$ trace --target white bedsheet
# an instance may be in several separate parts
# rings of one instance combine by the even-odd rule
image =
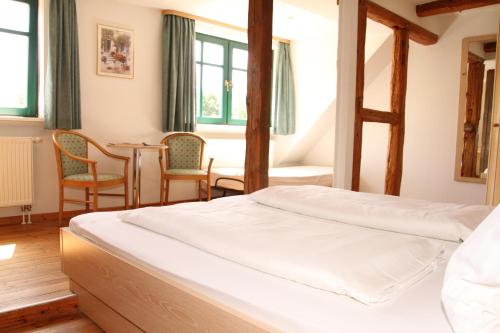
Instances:
[[[251,195],[239,197],[161,207],[150,207],[122,212],[117,215],[124,221],[183,242],[207,252],[257,270],[316,288],[352,297],[366,304],[380,303],[389,300],[434,270],[444,249],[443,242],[410,235],[367,228],[297,214],[263,205],[251,200]]]
[[[183,279],[195,289],[247,315],[271,325],[284,332],[297,333],[359,333],[363,332],[378,333],[452,333],[441,307],[440,294],[445,263],[440,263],[437,270],[393,301],[374,307],[364,305],[347,297],[312,288],[254,270],[214,256],[172,239],[120,221],[114,212],[85,214],[72,219],[69,229],[118,255],[160,271],[169,276],[173,276]],[[456,247],[455,243],[447,242],[447,257]]]

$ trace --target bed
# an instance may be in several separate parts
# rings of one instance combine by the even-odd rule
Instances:
[[[310,165],[305,165],[301,166],[288,166],[269,168],[269,186],[284,185],[313,185],[332,186],[333,182],[333,167],[318,166]],[[218,187],[222,189],[230,190],[243,191],[244,168],[212,168],[211,178],[212,186]]]
[[[376,304],[366,305],[352,298],[294,281],[252,267],[251,263],[243,265],[218,253],[204,250],[203,243],[189,244],[187,238],[165,236],[162,229],[149,229],[136,223],[145,216],[165,216],[165,211],[174,216],[196,212],[195,222],[211,221],[208,206],[217,214],[231,212],[235,215],[249,213],[245,206],[265,205],[259,208],[266,214],[282,217],[282,221],[306,221],[322,227],[348,228],[361,235],[371,228],[363,227],[364,220],[382,221],[384,228],[392,228],[391,219],[377,220],[369,216],[375,216],[381,211],[365,210],[363,219],[351,224],[332,222],[329,218],[330,210],[317,209],[323,200],[330,203],[328,188],[312,187],[277,187],[257,202],[248,195],[214,200],[209,203],[192,203],[174,206],[130,211],[129,216],[119,212],[93,213],[79,216],[71,221],[70,227],[62,230],[63,271],[71,278],[71,289],[79,295],[80,309],[108,332],[299,332],[303,333],[340,332],[429,332],[444,333],[452,331],[442,310],[440,294],[446,261],[458,245],[454,240],[429,240],[443,249],[439,259],[433,263],[432,270],[397,293],[397,297]],[[489,213],[487,207],[441,206],[418,201],[399,203],[403,216],[413,209],[427,209],[424,220],[430,213],[443,214],[444,208],[462,212],[469,224],[466,228],[441,229],[442,238],[459,238]],[[337,208],[347,207],[343,199],[350,200],[351,193],[337,193]],[[318,206],[296,204],[303,201],[304,190]],[[386,211],[396,198],[384,198],[385,202],[376,204]],[[375,231],[384,237],[396,237],[394,231]],[[362,197],[354,206],[364,202],[370,204],[371,197]],[[189,218],[185,218],[176,226],[190,225]],[[340,209],[336,219],[349,217]],[[418,225],[414,232],[428,232]],[[411,230],[412,218],[406,218]],[[420,235],[418,241],[428,239]],[[312,210],[314,217],[306,216]]]

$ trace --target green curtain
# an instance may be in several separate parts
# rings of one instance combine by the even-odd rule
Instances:
[[[163,88],[162,92],[163,98],[163,132],[177,131],[193,132],[196,126],[195,103],[195,24],[194,20],[172,15],[165,15],[163,29]]]
[[[273,124],[273,133],[279,135],[290,135],[295,133],[295,92],[291,60],[290,51],[290,45],[285,43],[280,42],[278,50],[276,69],[275,90],[275,98]]]
[[[50,129],[60,128],[69,129],[81,129],[80,108],[80,86],[78,40],[78,32],[76,8],[75,0],[51,0],[49,14],[49,42],[45,96],[45,128]]]

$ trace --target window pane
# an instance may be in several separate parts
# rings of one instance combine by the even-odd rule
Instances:
[[[195,108],[197,117],[201,116],[200,115],[200,104],[201,84],[201,66],[202,65],[198,64],[196,66],[196,89]]]
[[[205,65],[203,67],[203,78],[202,87],[203,91],[202,104],[202,117],[213,118],[223,118],[223,68]]]
[[[231,118],[234,120],[246,120],[247,118],[246,95],[247,97],[247,71],[233,70],[232,75],[232,105]]]
[[[25,32],[29,32],[29,23],[30,9],[29,4],[17,1],[9,0],[0,0],[0,28]]]
[[[232,54],[232,67],[235,68],[247,70],[248,58],[248,52],[249,51],[240,49],[234,48],[233,47]]]
[[[222,45],[215,44],[207,42],[203,42],[203,62],[218,65],[223,65],[224,61],[224,49]]]
[[[195,51],[196,57],[196,61],[199,62],[201,61],[201,46],[202,48],[201,42],[197,40],[195,44]]]
[[[27,89],[28,67],[28,54],[29,38],[26,36],[4,33],[0,32],[0,94],[0,108],[27,108]]]

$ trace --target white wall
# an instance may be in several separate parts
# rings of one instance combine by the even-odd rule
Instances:
[[[472,203],[484,203],[486,185],[458,182],[454,181],[455,152],[457,133],[461,46],[463,38],[471,36],[493,34],[497,32],[500,12],[497,6],[479,10],[467,11],[455,16],[447,30],[441,35],[438,44],[431,46],[424,46],[411,42],[409,55],[408,86],[406,108],[406,127],[404,161],[404,169],[401,196],[429,199],[433,200]],[[388,138],[387,126],[382,125],[367,125],[364,131],[361,190],[372,192],[383,192],[383,188]],[[388,66],[371,85],[365,89],[365,106],[382,110],[388,110],[389,96],[390,66]]]
[[[159,8],[149,8],[112,0],[77,0],[80,56],[82,132],[104,145],[109,142],[158,142],[164,135],[161,130],[161,45],[162,17]],[[282,32],[285,25],[289,25],[291,34],[298,36],[292,45],[297,84],[299,134],[305,132],[323,110],[327,109],[335,91],[336,74],[335,67],[336,32],[334,22],[281,3],[277,8],[286,12],[278,21]],[[34,213],[57,211],[58,193],[56,167],[51,138],[52,131],[44,130],[43,123],[16,123],[0,121],[0,136],[41,136],[44,142],[35,146],[35,198],[33,208]],[[98,23],[133,29],[135,33],[135,78],[131,80],[96,75],[96,40]],[[215,158],[215,166],[243,166],[245,150],[244,127],[233,126],[229,127],[200,126],[199,133],[208,138],[208,155]],[[144,151],[143,156],[142,189],[141,202],[146,203],[159,201],[159,177],[158,156],[156,152]],[[297,136],[283,138],[273,136],[270,149],[270,159],[271,165],[289,161],[298,161],[302,159],[301,153],[295,158],[288,158],[289,147],[301,138]],[[177,182],[171,186],[171,200],[182,200],[192,198],[196,195],[194,182]],[[245,34],[219,29],[203,24],[197,24],[198,31],[236,40],[246,41]],[[104,171],[121,171],[121,163],[111,163],[98,156],[98,166]],[[123,204],[120,199],[100,198],[100,206],[117,206]],[[19,208],[0,209],[0,216],[19,215]],[[112,149],[114,153],[131,156],[131,151]],[[68,195],[83,196],[83,191],[68,191]],[[67,209],[79,209],[79,206],[66,205]]]

